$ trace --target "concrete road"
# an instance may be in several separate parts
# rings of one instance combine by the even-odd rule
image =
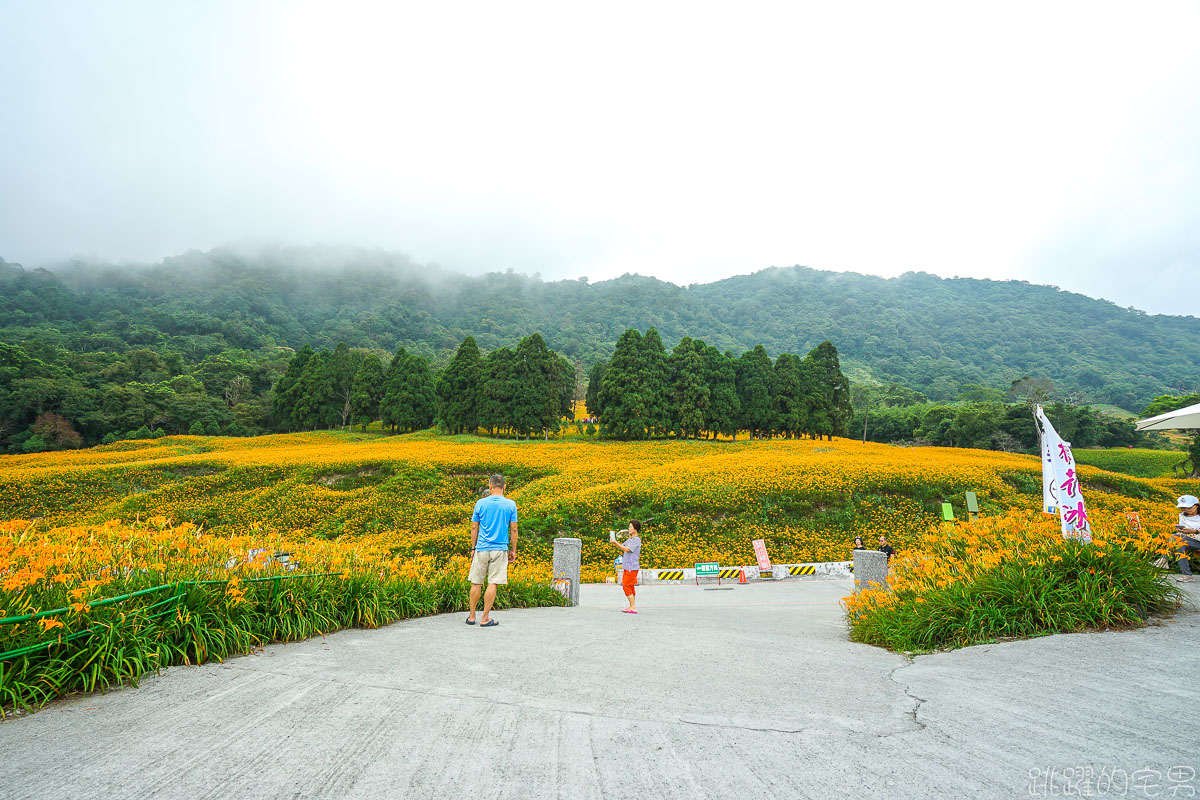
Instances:
[[[850,582],[823,580],[712,590],[688,586],[643,588],[638,616],[617,613],[623,602],[616,586],[586,586],[581,608],[499,612],[499,628],[466,627],[463,614],[404,622],[376,631],[347,631],[203,667],[173,668],[133,689],[75,698],[0,725],[0,798],[554,798],[854,797],[919,798],[1075,796],[1188,797],[1170,789],[1200,789],[1200,726],[1193,717],[1200,694],[1200,614],[1188,609],[1164,624],[1133,632],[1055,636],[910,659],[848,641],[838,602]]]

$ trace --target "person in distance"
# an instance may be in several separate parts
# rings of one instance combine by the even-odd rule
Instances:
[[[1176,580],[1180,582],[1193,582],[1193,578],[1190,560],[1191,553],[1200,553],[1200,499],[1191,495],[1183,495],[1177,501],[1177,506],[1180,510],[1178,523],[1174,527],[1174,532],[1180,537],[1181,545],[1177,551],[1181,574]]]
[[[878,550],[886,554],[889,564],[891,559],[894,555],[895,551],[888,542],[886,536],[882,535],[879,538],[879,546]]]

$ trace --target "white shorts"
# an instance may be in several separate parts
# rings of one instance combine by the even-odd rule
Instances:
[[[507,583],[508,550],[491,550],[489,551],[476,551],[473,556],[469,574],[469,582],[474,585],[484,584],[485,575],[489,584],[502,585]]]

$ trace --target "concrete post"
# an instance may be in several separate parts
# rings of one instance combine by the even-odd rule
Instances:
[[[580,586],[582,541],[578,538],[555,538],[552,559],[553,583],[559,587],[561,581],[566,584],[564,593],[567,597],[571,606],[578,606]]]
[[[853,553],[854,577],[855,581],[854,590],[856,594],[873,582],[879,585],[875,588],[888,589],[887,578],[888,559],[885,553],[875,550],[855,549]]]

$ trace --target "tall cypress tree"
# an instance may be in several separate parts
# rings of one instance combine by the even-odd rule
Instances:
[[[513,401],[517,393],[516,386],[515,354],[509,347],[503,347],[489,353],[484,363],[484,377],[480,405],[480,424],[487,428],[494,435],[497,431],[511,426]]]
[[[343,342],[337,345],[330,358],[327,369],[330,385],[330,398],[328,406],[321,416],[331,420],[336,420],[344,429],[349,423],[352,416],[352,398],[354,378],[363,359],[364,350],[352,350]]]
[[[789,353],[781,353],[775,362],[772,387],[778,428],[780,433],[793,438],[805,430],[806,425],[808,390],[805,379],[802,360],[796,355]]]
[[[627,329],[620,338],[604,372],[598,398],[600,406],[599,420],[607,434],[618,438],[643,439],[648,435],[649,418],[642,380],[643,346],[641,333],[634,329]]]
[[[670,401],[670,367],[666,351],[660,336],[655,328],[650,327],[642,339],[642,348],[640,377],[647,421],[648,436],[666,435],[672,428]]]
[[[602,361],[595,364],[589,372],[585,401],[587,412],[592,418],[600,417],[602,408],[599,397],[603,377],[607,366],[607,362]]]
[[[556,424],[561,415],[563,373],[557,354],[549,350],[540,334],[535,333],[522,339],[516,347],[514,365],[516,381],[516,392],[511,411],[510,424],[520,434],[527,435],[542,431],[547,437],[551,428],[557,428]]]
[[[434,420],[436,409],[436,395],[433,378],[426,359],[399,348],[385,374],[385,389],[380,408],[383,424],[396,430],[407,431],[421,430],[430,426]]]
[[[277,430],[295,430],[301,426],[296,417],[295,410],[298,398],[300,378],[309,359],[313,356],[314,352],[310,345],[306,344],[290,359],[286,372],[275,384],[272,405],[272,417]]]
[[[741,412],[740,427],[750,432],[751,438],[769,437],[775,429],[775,412],[771,389],[773,373],[773,364],[764,347],[760,343],[754,349],[743,354],[738,363],[738,389]]]
[[[577,375],[576,364],[554,351],[550,351],[557,361],[558,373],[557,379],[559,404],[558,413],[558,420],[564,419],[574,421],[575,405],[577,394]]]
[[[802,370],[805,384],[808,389],[805,395],[805,432],[812,438],[833,435],[833,418],[829,395],[821,385],[821,369],[811,351],[802,361]]]
[[[380,404],[384,391],[384,368],[379,357],[373,353],[366,353],[354,377],[350,402],[352,423],[361,425],[365,432],[367,424],[380,417]]]
[[[847,436],[848,423],[854,415],[850,400],[850,390],[849,381],[841,371],[839,357],[835,346],[830,341],[824,341],[811,351],[806,358],[811,364],[810,369],[813,381],[819,394],[817,428],[814,432],[819,435],[834,436]]]
[[[439,401],[439,413],[443,424],[450,433],[474,432],[480,423],[480,408],[484,375],[483,360],[474,337],[468,336],[463,340],[453,358],[439,376],[436,388]]]
[[[330,372],[331,353],[326,349],[322,349],[311,357],[306,363],[296,387],[297,399],[294,409],[295,418],[300,427],[311,430],[332,427],[334,419],[331,415],[336,399],[334,395]]]
[[[705,345],[703,341],[684,337],[674,349],[669,359],[671,379],[670,394],[670,413],[672,426],[681,438],[695,438],[705,428],[710,400],[710,389],[706,380],[704,355]]]
[[[719,434],[732,436],[736,440],[740,416],[740,404],[737,388],[736,361],[730,353],[722,353],[715,347],[707,345],[704,349],[705,380],[709,391],[709,403],[706,413],[703,428],[714,435]]]
[[[383,393],[380,404],[380,416],[383,427],[391,429],[395,434],[397,426],[396,421],[401,412],[400,403],[400,387],[407,357],[407,351],[402,347],[397,350],[385,371],[383,385]]]

